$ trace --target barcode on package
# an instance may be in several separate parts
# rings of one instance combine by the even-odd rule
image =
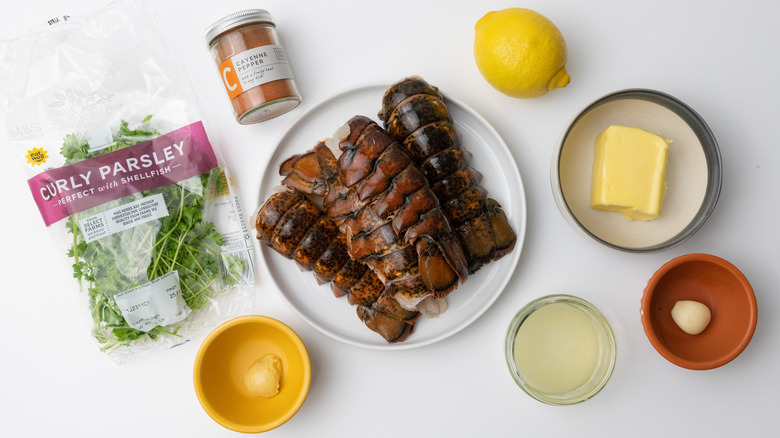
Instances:
[[[115,207],[78,221],[79,227],[87,243],[137,226],[147,222],[168,216],[168,211],[162,194],[157,194]]]
[[[178,271],[172,271],[152,281],[127,291],[114,295],[114,299],[122,314],[129,326],[138,330],[147,332],[157,326],[164,326],[176,323],[184,319],[191,311],[182,297],[179,280]]]

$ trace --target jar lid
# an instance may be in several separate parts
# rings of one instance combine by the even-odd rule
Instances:
[[[268,11],[261,9],[247,9],[229,15],[224,17],[207,27],[205,35],[206,41],[209,46],[216,37],[227,31],[246,24],[257,23],[263,23],[275,26],[274,20],[272,16]]]

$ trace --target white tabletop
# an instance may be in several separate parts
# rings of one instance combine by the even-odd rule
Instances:
[[[272,280],[257,266],[256,313],[271,316],[291,326],[305,342],[311,356],[312,380],[308,397],[297,415],[267,436],[565,436],[767,436],[775,423],[778,380],[774,377],[780,355],[778,301],[780,149],[777,140],[778,59],[780,3],[768,0],[731,3],[665,0],[650,2],[606,0],[587,1],[369,2],[334,0],[325,2],[251,1],[191,2],[180,0],[153,3],[167,41],[190,75],[211,126],[213,139],[236,178],[246,211],[253,211],[260,176],[285,128],[308,107],[333,94],[358,85],[418,74],[482,114],[504,138],[520,168],[527,200],[528,226],[519,264],[502,296],[478,320],[452,337],[422,348],[390,352],[363,349],[337,342],[315,330],[288,308]],[[97,350],[70,286],[69,268],[51,243],[30,195],[19,161],[5,146],[0,154],[4,239],[0,262],[4,281],[0,327],[0,436],[239,436],[213,422],[200,407],[192,385],[192,361],[205,334],[180,347],[116,365]],[[664,253],[645,255],[620,253],[584,238],[564,221],[553,200],[549,180],[550,158],[561,133],[580,109],[610,91],[637,87],[661,90],[686,102],[706,120],[719,142],[724,166],[723,188],[717,208],[703,227],[685,243]],[[725,258],[741,269],[753,286],[759,305],[759,324],[749,347],[731,363],[711,371],[689,371],[666,362],[647,341],[638,315],[643,286],[657,268],[675,256],[702,251]],[[504,361],[504,333],[513,315],[530,300],[552,293],[573,293],[597,305],[614,328],[618,345],[617,366],[609,384],[595,398],[573,407],[552,407],[533,400],[515,385]],[[275,17],[304,99],[302,106],[281,118],[251,126],[236,124],[202,38],[204,26],[228,13],[251,7],[264,7]],[[528,7],[547,15],[561,30],[568,44],[571,85],[534,100],[512,99],[493,90],[480,75],[471,56],[475,22],[486,12],[512,6]],[[7,2],[0,17],[0,29],[11,33],[62,14],[76,15],[102,6],[102,0]]]

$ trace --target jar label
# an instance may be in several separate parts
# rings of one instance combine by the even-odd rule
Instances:
[[[247,50],[229,58],[219,65],[220,74],[224,85],[231,100],[248,89],[276,80],[293,78],[293,74],[284,49],[278,45],[266,45]]]

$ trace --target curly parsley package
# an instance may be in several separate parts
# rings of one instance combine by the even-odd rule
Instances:
[[[156,30],[144,3],[119,1],[93,13],[63,21],[0,40],[0,102],[4,113],[9,146],[27,171],[30,191],[45,225],[58,237],[63,257],[67,257],[99,347],[120,362],[138,352],[180,344],[195,333],[210,329],[226,318],[251,311],[253,294],[252,243],[228,172],[209,139],[200,107],[188,81]]]

